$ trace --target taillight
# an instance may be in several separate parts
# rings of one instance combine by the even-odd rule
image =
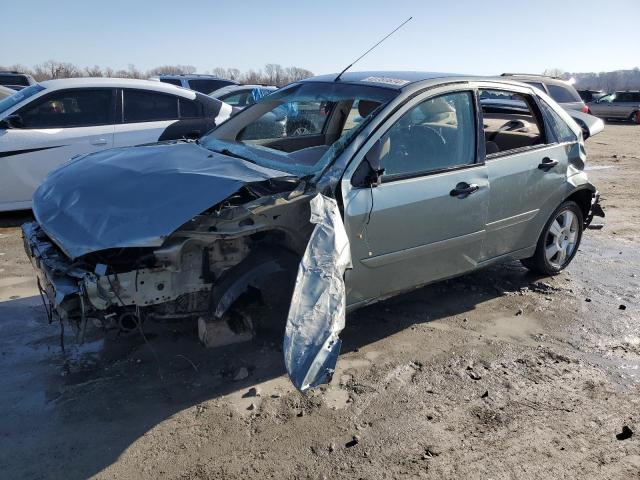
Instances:
[[[586,105],[584,105],[581,110],[584,113],[591,113],[589,107]]]

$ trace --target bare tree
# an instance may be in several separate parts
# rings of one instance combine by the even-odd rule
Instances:
[[[166,65],[157,67],[147,71],[146,76],[157,76],[163,74],[175,75],[176,74],[191,74],[196,72],[196,67],[189,65]]]
[[[76,66],[70,63],[62,62],[58,62],[53,60],[49,60],[34,67],[33,74],[34,78],[39,81],[43,80],[52,79],[66,78],[79,77],[83,76],[82,71]]]
[[[96,65],[92,67],[85,67],[84,72],[88,77],[104,77],[105,75],[104,71],[98,66]]]
[[[109,66],[104,68],[97,65],[82,68],[70,63],[49,60],[41,64],[36,65],[31,69],[23,65],[14,65],[7,67],[0,67],[3,70],[11,70],[23,72],[32,75],[38,81],[63,78],[78,77],[110,77],[133,78],[146,78],[163,74],[186,74],[195,73],[196,67],[189,65],[164,65],[145,71],[140,70],[132,64],[129,64],[127,69],[115,70]],[[288,67],[284,68],[278,64],[266,64],[263,70],[250,70],[243,72],[236,68],[230,68],[216,67],[211,70],[213,75],[243,83],[260,84],[267,84],[281,86],[314,75],[308,70],[297,67]]]

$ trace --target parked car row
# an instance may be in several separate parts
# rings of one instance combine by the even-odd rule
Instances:
[[[598,192],[586,175],[584,140],[605,128],[601,120],[576,110],[564,109],[543,90],[506,78],[485,78],[414,72],[363,72],[321,76],[293,83],[240,110],[199,139],[121,148],[81,155],[50,173],[32,196],[35,221],[22,226],[26,248],[53,314],[83,330],[89,318],[107,330],[138,330],[144,321],[183,318],[197,320],[202,331],[244,339],[259,331],[285,331],[284,361],[294,385],[303,390],[327,381],[335,369],[346,312],[423,285],[507,260],[520,260],[529,269],[551,276],[565,269],[577,254],[584,228],[599,214]],[[218,100],[152,81],[164,96],[153,101],[126,103],[144,93],[124,82],[112,81],[97,101],[114,107],[102,114],[100,125],[113,118],[113,136],[157,107],[182,121],[182,113],[211,107]],[[26,88],[22,102],[8,109],[19,116],[4,121],[35,125],[63,112],[85,119],[87,99],[57,97],[46,83]],[[310,122],[291,136],[286,128],[290,120]],[[258,127],[265,121],[285,122],[283,129]],[[63,141],[38,149],[46,153],[65,147]],[[42,116],[29,115],[42,107]],[[104,139],[103,132],[91,138]]]

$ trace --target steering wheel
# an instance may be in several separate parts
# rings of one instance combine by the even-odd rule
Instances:
[[[391,145],[394,150],[393,157],[394,166],[388,170],[402,172],[415,172],[426,169],[428,162],[429,155],[435,152],[442,152],[447,142],[440,132],[431,126],[425,125],[409,125],[398,132],[398,135],[391,138]]]

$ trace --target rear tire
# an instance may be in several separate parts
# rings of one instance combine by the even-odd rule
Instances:
[[[636,111],[632,113],[629,118],[630,121],[635,124],[640,125],[640,111]]]
[[[583,232],[584,222],[582,211],[576,202],[570,201],[565,201],[554,211],[545,225],[538,240],[534,256],[520,260],[524,266],[533,272],[545,275],[556,275],[566,268],[571,262],[578,250]]]

